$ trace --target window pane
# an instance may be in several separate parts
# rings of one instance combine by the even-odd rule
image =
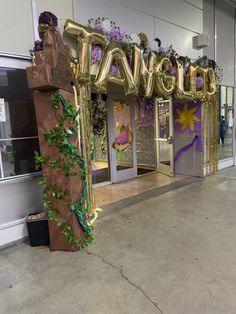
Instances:
[[[4,104],[6,117],[5,121],[0,121],[0,139],[22,137],[37,136],[37,127],[33,102],[32,93],[27,85],[26,75],[26,71],[22,69],[18,69],[0,68],[0,98],[4,99]]]
[[[158,137],[163,138],[165,139],[169,137],[169,114],[170,116],[169,107],[169,102],[158,102],[158,112],[159,126],[159,130]]]
[[[221,104],[225,104],[226,102],[226,97],[227,95],[226,90],[226,86],[221,86],[220,89],[220,94]]]
[[[233,94],[234,88],[232,87],[228,87],[227,90],[227,102],[228,106],[232,106],[233,104]]]
[[[220,95],[221,95],[219,103],[219,111],[218,132],[219,155],[219,160],[222,160],[233,156],[233,101],[233,88],[231,87],[221,86],[220,88],[221,92]]]
[[[0,179],[4,178],[3,177],[2,171],[0,166]],[[1,161],[1,156],[0,157],[0,163]],[[0,149],[0,153],[1,155],[1,150]]]
[[[120,171],[134,167],[133,166],[133,147],[132,143],[133,139],[133,132],[131,122],[131,108],[128,102],[121,99],[113,99],[114,121],[114,130],[115,138],[112,146],[116,151],[116,167],[117,171]]]
[[[3,141],[0,142],[0,145],[2,160],[4,175],[4,177],[8,177],[25,174],[40,171],[35,169],[34,155],[34,151],[40,152],[39,151],[38,139],[24,139],[26,140]]]
[[[93,184],[104,182],[110,180],[109,158],[108,145],[107,122],[107,108],[106,99],[107,99],[106,95],[92,94],[91,111],[92,118],[93,136],[93,159],[92,166]]]
[[[155,142],[154,131],[154,106],[153,99],[146,99],[142,97],[136,98],[136,112],[135,116],[136,122],[136,149],[137,155],[138,175],[139,175],[155,170],[155,146],[149,144]]]

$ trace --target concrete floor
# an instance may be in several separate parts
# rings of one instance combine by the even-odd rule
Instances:
[[[106,186],[95,188],[94,195],[95,193],[95,203],[97,207],[103,207],[107,205],[124,199],[132,196],[136,196],[145,191],[151,190],[156,187],[161,187],[186,178],[186,176],[181,175],[177,175],[174,177],[170,177],[160,173],[152,172],[154,173],[149,173],[120,183],[112,184]]]
[[[112,205],[96,223],[95,241],[86,251],[74,253],[57,252],[51,253],[45,248],[32,248],[24,244],[3,250],[0,254],[0,314],[26,313],[101,314],[125,313],[130,314],[148,313],[183,314],[236,314],[236,308],[236,168],[230,168],[215,176],[197,180],[192,183],[162,194],[158,194],[127,207],[112,210]]]

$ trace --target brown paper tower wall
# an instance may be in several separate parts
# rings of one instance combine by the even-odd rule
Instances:
[[[49,156],[49,160],[63,160],[63,153],[58,150],[54,145],[50,146],[45,138],[44,134],[48,132],[57,125],[59,116],[63,114],[63,107],[61,103],[58,104],[56,109],[51,106],[52,97],[58,92],[66,100],[73,104],[74,98],[72,87],[73,78],[69,62],[64,44],[60,34],[55,31],[48,30],[44,35],[43,46],[43,51],[35,52],[35,65],[27,68],[28,85],[33,91],[34,102],[38,128],[40,151],[42,156]],[[79,250],[86,240],[88,234],[80,223],[74,212],[68,210],[69,207],[63,199],[54,198],[52,193],[48,193],[47,197],[57,214],[56,219],[49,219],[50,247],[51,250],[57,250],[74,251]],[[43,175],[45,182],[49,185],[55,185],[61,191],[67,189],[67,199],[70,199],[71,204],[75,203],[81,196],[83,188],[83,182],[80,173],[81,170],[79,164],[73,168],[74,176],[67,176],[63,171],[54,169],[47,163],[43,165]],[[77,244],[73,241],[68,241],[65,230],[61,226],[68,228],[73,235],[73,239],[82,240]],[[80,151],[77,135],[69,137],[69,142],[75,145],[78,153]],[[82,219],[87,220],[83,214]],[[84,225],[88,226],[85,221]],[[71,126],[67,125],[68,129]]]

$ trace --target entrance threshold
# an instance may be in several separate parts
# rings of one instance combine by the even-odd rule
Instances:
[[[146,192],[163,187],[163,186],[167,186],[173,183],[181,181],[189,177],[181,175],[177,175],[174,177],[170,177],[163,174],[154,172],[154,173],[147,174],[131,179],[122,182],[101,187],[97,187],[94,191],[96,207],[100,207],[103,208],[107,206],[118,202],[122,202],[123,200],[139,196]]]
[[[104,182],[93,184],[93,188],[95,189],[110,185],[113,183],[110,181],[106,181]]]

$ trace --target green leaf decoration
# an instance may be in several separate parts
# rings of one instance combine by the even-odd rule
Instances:
[[[40,178],[39,183],[43,191],[43,205],[47,210],[49,220],[54,220],[61,229],[70,244],[78,245],[82,248],[91,243],[93,239],[91,232],[92,232],[93,228],[87,225],[86,219],[84,218],[89,209],[86,203],[87,196],[86,167],[84,159],[78,154],[76,146],[70,143],[68,139],[74,136],[77,136],[78,128],[78,112],[74,106],[74,105],[66,101],[60,93],[56,93],[51,100],[51,107],[57,110],[60,104],[63,106],[63,113],[58,116],[58,123],[52,128],[44,134],[44,137],[50,147],[52,146],[58,149],[58,152],[62,153],[62,158],[52,159],[48,156],[41,156],[35,151],[35,162],[38,167],[40,167],[47,164],[53,170],[62,172],[66,176],[76,176],[79,174],[74,169],[78,164],[80,167],[80,174],[83,184],[82,194],[78,200],[71,205],[71,199],[69,196],[68,198],[69,190],[58,187],[57,184],[49,182],[43,178]],[[76,239],[70,226],[59,221],[57,210],[53,208],[52,201],[53,198],[59,201],[63,201],[69,209],[67,211],[74,212],[80,224],[86,232],[86,240]],[[69,129],[65,125],[70,125]]]

